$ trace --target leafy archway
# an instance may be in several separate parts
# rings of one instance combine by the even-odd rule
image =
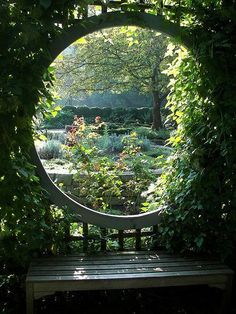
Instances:
[[[112,27],[123,26],[129,26],[133,25],[161,32],[173,38],[178,42],[184,46],[191,47],[192,43],[192,39],[188,32],[188,28],[182,27],[177,23],[166,20],[163,16],[159,15],[155,15],[139,12],[111,12],[104,14],[90,17],[77,22],[75,25],[65,28],[62,35],[58,37],[51,43],[50,48],[52,61],[65,49],[71,44],[78,39],[93,32],[103,29]]]
[[[165,205],[166,218],[162,230],[167,246],[176,249],[221,253],[225,256],[232,254],[235,243],[235,176],[236,153],[235,148],[235,48],[235,5],[230,1],[207,1],[181,1],[181,5],[176,6],[174,1],[168,6],[163,7],[157,4],[152,13],[163,12],[165,19],[182,24],[193,40],[193,47],[188,55],[181,56],[175,61],[172,85],[174,94],[170,99],[174,119],[179,123],[179,129],[173,141],[177,151],[163,180],[164,189],[160,193],[162,201]],[[52,78],[50,69],[46,69],[51,60],[50,44],[62,34],[65,27],[73,26],[77,21],[74,16],[81,17],[86,11],[87,4],[91,1],[64,1],[57,3],[50,1],[5,1],[1,2],[0,12],[2,17],[0,64],[1,69],[0,132],[1,136],[0,173],[1,196],[0,205],[1,242],[0,251],[3,260],[11,259],[22,262],[34,251],[56,248],[64,228],[46,202],[33,166],[30,161],[29,152],[32,145],[31,132],[31,122],[36,110],[40,110],[42,104],[38,99],[48,98],[44,106],[50,107],[52,100],[48,91]],[[140,8],[131,6],[127,10],[139,10]],[[227,250],[224,249],[227,242]]]

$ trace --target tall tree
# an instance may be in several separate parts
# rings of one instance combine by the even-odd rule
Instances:
[[[166,55],[168,40],[164,35],[153,31],[134,27],[123,27],[119,28],[114,28],[97,32],[80,39],[73,44],[56,62],[57,66],[57,71],[59,94],[76,95],[81,92],[89,93],[110,91],[117,94],[135,89],[140,93],[152,95],[153,103],[153,129],[160,129],[162,126],[162,122],[160,110],[160,104],[168,92],[167,86],[168,82],[167,76],[162,73],[163,68],[167,61]]]

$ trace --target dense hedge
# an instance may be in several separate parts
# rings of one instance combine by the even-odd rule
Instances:
[[[110,108],[88,107],[86,106],[82,107],[66,106],[54,117],[48,117],[42,122],[41,126],[47,128],[62,128],[66,125],[70,125],[73,121],[74,115],[83,116],[88,123],[94,122],[96,116],[101,116],[102,120],[106,122],[123,123],[128,123],[132,122],[152,124],[152,108],[145,107],[141,108]]]

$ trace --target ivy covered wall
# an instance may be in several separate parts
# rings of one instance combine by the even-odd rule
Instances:
[[[194,39],[194,49],[178,56],[170,70],[173,77],[171,86],[173,93],[169,100],[173,116],[179,125],[177,134],[172,140],[176,151],[165,174],[161,185],[156,192],[165,208],[165,218],[162,230],[166,245],[170,248],[174,249],[222,253],[224,257],[232,253],[235,242],[235,206],[236,202],[235,185],[235,163],[236,159],[235,144],[235,50],[235,1],[193,0],[182,0],[178,12],[175,6],[170,10],[164,9],[165,17],[174,21],[180,20],[182,24],[188,27]],[[49,43],[63,32],[63,27],[73,24],[75,18],[81,17],[85,13],[86,1],[65,0],[61,1],[41,0],[2,0],[0,6],[1,25],[0,29],[0,169],[0,255],[2,259],[25,263],[34,252],[56,250],[63,235],[63,225],[57,222],[57,218],[45,199],[33,166],[30,161],[29,154],[32,143],[31,133],[32,129],[31,123],[36,111],[50,108],[52,100],[48,90],[53,79],[50,69],[46,69],[50,56],[48,51]]]
[[[236,45],[236,38],[233,30],[236,26],[235,3],[228,1],[219,2],[215,1],[191,1],[195,12],[188,26],[194,40],[194,48],[190,51],[179,51],[178,56],[169,69],[169,74],[172,78],[171,83],[171,95],[169,99],[169,105],[172,112],[172,118],[179,124],[176,134],[171,140],[175,151],[157,188],[156,194],[164,208],[164,221],[162,227],[162,234],[165,245],[175,251],[188,251],[215,254],[223,258],[232,257],[236,243],[236,123],[236,61],[235,57]]]
[[[51,209],[41,189],[38,178],[35,174],[35,169],[30,160],[29,155],[32,142],[32,119],[37,111],[50,109],[52,100],[47,88],[51,87],[52,75],[50,71],[46,66],[50,59],[48,48],[51,41],[62,32],[62,28],[73,22],[74,18],[74,10],[78,9],[78,15],[84,12],[83,1],[80,1],[80,7],[76,5],[77,1],[42,1],[34,0],[14,1],[2,0],[0,6],[1,23],[0,28],[0,67],[1,71],[0,82],[0,201],[0,257],[4,260],[17,262],[24,265],[34,252],[56,250],[56,245],[63,234],[63,226],[56,223],[58,218]]]

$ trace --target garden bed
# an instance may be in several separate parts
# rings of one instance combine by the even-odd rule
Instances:
[[[168,157],[171,153],[171,148],[167,146],[158,145],[154,142],[161,141],[170,132],[163,130],[158,133],[146,127],[134,127],[132,131],[126,134],[111,134],[107,125],[99,120],[99,122],[92,125],[85,125],[84,118],[76,118],[75,123],[68,128],[67,133],[60,131],[49,131],[45,134],[48,140],[42,144],[38,143],[38,151],[40,156],[43,160],[43,165],[53,181],[64,191],[78,197],[79,202],[96,210],[111,213],[115,213],[135,214],[149,210],[147,196],[144,195],[162,172],[162,167]]]

